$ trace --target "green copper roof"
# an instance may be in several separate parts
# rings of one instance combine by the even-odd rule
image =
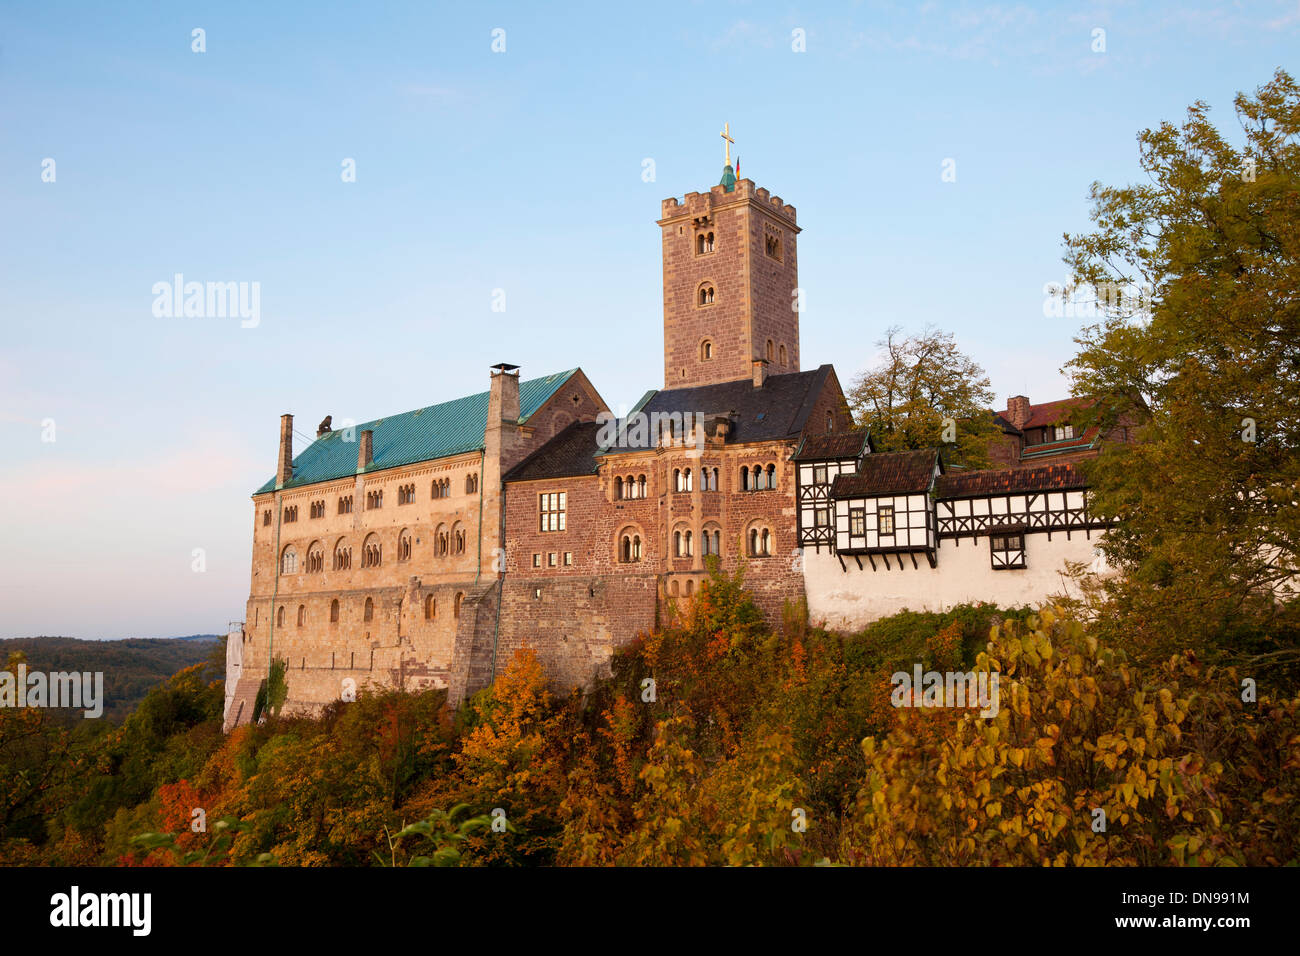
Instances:
[[[722,178],[719,184],[725,186],[725,191],[729,192],[734,191],[735,184],[737,181],[733,168],[730,164],[724,166]]]
[[[314,441],[295,458],[293,477],[284,487],[293,488],[357,474],[358,437],[363,430],[373,430],[373,462],[365,471],[370,472],[482,449],[490,394],[484,392],[353,426],[353,441],[344,441],[345,429],[335,430]],[[520,382],[520,422],[524,424],[578,369]],[[258,495],[276,490],[274,475],[253,494]]]

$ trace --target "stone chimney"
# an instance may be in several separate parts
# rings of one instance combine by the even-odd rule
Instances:
[[[317,436],[318,439],[327,434],[330,434],[332,430],[332,415],[327,415],[322,421],[318,427]]]
[[[753,388],[759,388],[763,387],[768,373],[767,370],[768,360],[760,358],[753,360]]]
[[[517,423],[520,413],[519,382],[518,366],[505,363],[497,363],[491,373],[487,422],[488,427]]]
[[[281,488],[293,478],[293,433],[292,428],[293,418],[292,414],[283,414],[281,418],[279,450],[279,456],[276,475],[276,487]]]
[[[357,471],[362,472],[373,463],[373,430],[367,429],[360,432],[360,440],[358,444],[358,450]]]
[[[1021,429],[1030,417],[1030,400],[1025,396],[1013,396],[1008,399],[1006,419],[1017,429]]]

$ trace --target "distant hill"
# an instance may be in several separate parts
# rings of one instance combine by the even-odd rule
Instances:
[[[25,653],[28,671],[56,672],[61,671],[104,672],[104,718],[119,723],[151,689],[184,668],[209,660],[218,649],[222,638],[218,635],[192,635],[184,637],[154,639],[90,640],[61,637],[39,637],[0,639],[0,667],[17,651]],[[85,718],[82,711],[51,710],[71,725]],[[222,676],[219,670],[213,669],[212,680]]]

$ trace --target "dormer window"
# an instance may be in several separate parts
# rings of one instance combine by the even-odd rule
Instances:
[[[711,305],[714,301],[714,287],[710,284],[705,284],[700,287],[698,295],[698,302],[700,306]]]
[[[1054,427],[1054,440],[1059,441],[1070,439],[1074,437],[1072,424]]]

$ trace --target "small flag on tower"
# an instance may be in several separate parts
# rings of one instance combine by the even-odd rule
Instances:
[[[737,155],[735,167],[735,175],[739,181],[740,175],[740,165],[739,156]]]

